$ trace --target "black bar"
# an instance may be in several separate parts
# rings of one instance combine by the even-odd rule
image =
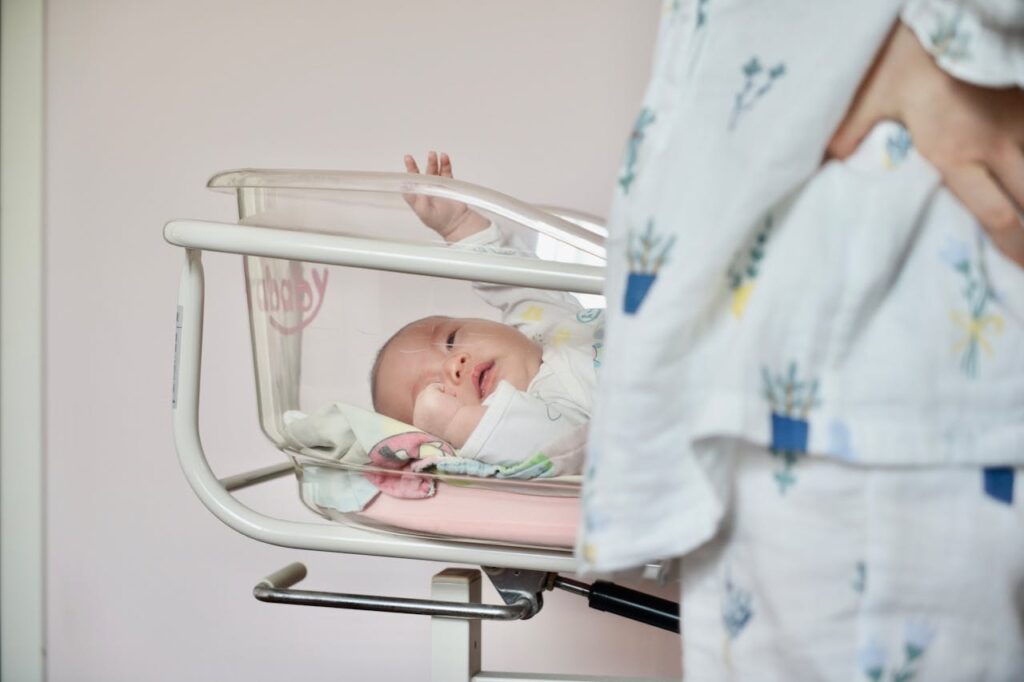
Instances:
[[[627,588],[605,581],[596,581],[590,587],[588,603],[591,608],[611,613],[676,633],[680,633],[680,609],[678,603]]]

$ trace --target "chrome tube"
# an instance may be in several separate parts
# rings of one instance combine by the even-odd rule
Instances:
[[[531,606],[527,600],[506,605],[472,604],[427,600],[289,589],[306,576],[306,569],[302,564],[294,563],[264,578],[253,589],[254,597],[262,602],[349,609],[436,616],[453,618],[509,621],[522,619],[530,616]]]

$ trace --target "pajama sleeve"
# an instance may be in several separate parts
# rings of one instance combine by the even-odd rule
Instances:
[[[983,87],[1024,87],[1024,3],[1019,0],[908,0],[901,14],[902,21],[913,30],[924,47],[935,59],[939,66],[956,78]]]

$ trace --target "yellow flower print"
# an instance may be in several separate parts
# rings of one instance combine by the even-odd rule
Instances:
[[[753,281],[748,281],[733,291],[733,299],[731,309],[733,316],[737,319],[741,318],[754,287]]]
[[[571,333],[568,329],[560,328],[555,333],[552,338],[552,340],[555,346],[558,346],[569,341],[572,337]]]
[[[951,315],[953,323],[965,331],[966,335],[954,348],[954,352],[959,353],[975,343],[991,357],[993,350],[985,335],[986,329],[991,328],[992,334],[998,334],[1002,332],[1005,323],[1002,315],[985,315],[977,318],[969,317],[960,311],[953,311]]]
[[[530,322],[538,322],[542,320],[543,316],[543,307],[536,305],[531,305],[522,312],[522,320]]]
[[[755,282],[759,274],[762,261],[764,257],[767,243],[773,227],[773,216],[769,213],[753,236],[752,240],[735,254],[726,274],[729,281],[729,285],[733,293],[731,311],[735,319],[741,319],[753,291]]]

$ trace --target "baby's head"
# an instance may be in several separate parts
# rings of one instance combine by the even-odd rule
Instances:
[[[425,387],[435,382],[440,383],[464,405],[480,405],[503,379],[519,390],[525,390],[540,368],[542,355],[540,346],[512,327],[497,322],[472,318],[451,318],[436,316],[415,321],[405,326],[387,341],[378,353],[370,378],[374,409],[380,413],[411,425],[415,399]]]

